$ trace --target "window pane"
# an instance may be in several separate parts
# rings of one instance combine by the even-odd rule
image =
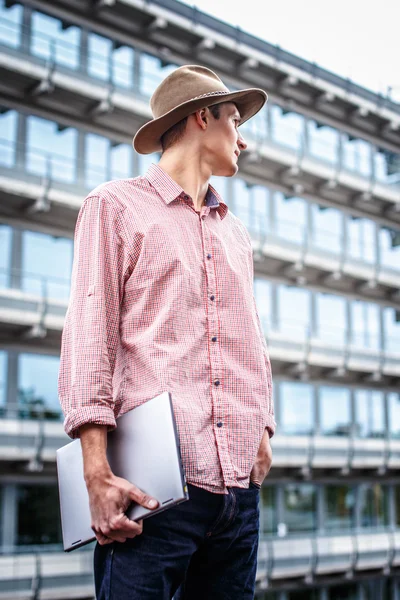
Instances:
[[[351,427],[350,404],[350,391],[344,388],[328,387],[321,387],[319,391],[320,403],[321,433],[325,435],[334,435],[338,436],[349,435]]]
[[[18,520],[17,545],[48,544],[54,544],[61,543],[61,523],[60,519],[58,490],[56,486],[22,485],[18,487]]]
[[[388,497],[387,487],[380,484],[362,484],[359,486],[361,513],[361,527],[377,527],[389,525]]]
[[[281,433],[290,434],[309,434],[313,431],[314,425],[313,394],[313,387],[309,384],[293,382],[281,382],[279,386],[280,420],[280,424],[279,428]]]
[[[400,528],[400,485],[398,484],[394,486],[395,507],[396,514],[395,519],[396,526]]]
[[[45,418],[58,418],[61,414],[61,410],[58,398],[58,383],[59,357],[51,356],[28,354],[21,354],[19,357],[18,380],[18,390],[19,410],[22,417],[35,418],[39,413],[44,411]]]
[[[153,154],[142,155],[138,155],[139,167],[139,175],[144,176],[149,168],[152,164],[156,164],[159,162],[160,156],[158,153],[151,153]],[[222,189],[221,184],[223,178],[217,178],[220,182],[219,184],[218,191]],[[214,185],[214,183],[211,184]]]
[[[267,233],[269,229],[269,207],[271,192],[265,187],[256,185],[252,187],[250,191],[251,199],[250,199],[253,215],[252,229],[251,233],[256,236],[263,238]]]
[[[303,339],[306,337],[310,319],[310,291],[282,284],[277,287],[278,301],[278,314],[279,328],[281,332],[286,334],[288,337],[296,339]]]
[[[336,164],[338,157],[337,151],[338,147],[338,139],[339,135],[338,131],[328,126],[322,126],[314,121],[309,121],[308,126],[309,132],[310,154],[314,156],[315,158]]]
[[[133,176],[132,164],[133,158],[132,156],[133,150],[132,146],[127,144],[119,144],[116,146],[111,148],[111,175],[112,179],[124,179],[129,178]]]
[[[293,197],[288,198],[280,192],[274,194],[277,223],[277,234],[289,243],[299,244],[304,241],[306,218],[307,204],[304,199]]]
[[[271,284],[267,280],[263,279],[255,278],[254,281],[254,293],[258,312],[262,327],[265,334],[267,334],[271,326]]]
[[[250,205],[250,192],[249,188],[243,180],[239,179],[235,179],[233,182],[233,192],[234,198],[233,211],[235,215],[239,218],[250,231],[252,227],[252,220],[253,214]]]
[[[331,254],[337,254],[341,251],[343,234],[342,227],[342,215],[339,210],[332,208],[328,208],[313,204],[312,207],[312,217],[314,225],[314,229],[312,241],[313,245]]]
[[[99,35],[92,33],[90,33],[88,37],[88,72],[90,76],[100,79],[104,81],[109,81],[111,78],[111,63],[112,41]]]
[[[385,437],[384,401],[383,393],[378,391],[364,390],[358,390],[355,392],[356,434],[360,437],[368,437],[381,438]]]
[[[289,533],[303,531],[313,531],[316,527],[316,494],[315,487],[309,484],[287,484],[284,488],[284,517]]]
[[[375,304],[357,300],[353,300],[350,305],[351,315],[351,329],[352,327],[351,338],[352,344],[364,348],[378,349],[380,341],[380,311],[379,306]]]
[[[10,110],[0,115],[0,166],[11,168],[15,165],[16,137],[17,125],[18,115],[16,112]]]
[[[134,49],[124,46],[114,50],[113,55],[113,81],[115,85],[122,87],[131,89],[133,86],[133,75],[134,53]]]
[[[79,65],[79,54],[80,32],[79,28],[70,26],[64,29],[62,27],[61,21],[57,19],[41,13],[35,12],[32,17],[32,34],[31,51],[33,55],[46,59],[54,60],[58,64],[63,65],[71,69],[77,69]]]
[[[395,594],[390,592],[391,585],[389,580],[385,578],[381,578],[363,582],[361,582],[361,587],[363,591],[363,600],[376,600],[380,599],[384,600],[387,599],[396,598]]]
[[[22,286],[25,291],[54,299],[67,300],[69,296],[70,278],[72,262],[73,245],[72,240],[61,238],[57,238],[44,234],[28,231],[23,232],[23,251],[22,255],[23,275],[23,279]]]
[[[272,137],[275,142],[285,146],[296,150],[301,148],[302,140],[304,119],[301,115],[294,113],[286,113],[279,107],[275,105],[272,105],[268,108],[270,109],[272,124]]]
[[[397,231],[382,228],[379,232],[380,247],[381,255],[381,259],[382,265],[388,267],[400,270],[400,240],[396,244],[396,236],[400,237]]]
[[[319,595],[319,591],[314,589],[310,590],[309,589],[305,590],[300,590],[296,591],[288,592],[287,599],[290,600],[319,600],[320,596]]]
[[[5,7],[5,0],[0,0],[0,43],[16,49],[20,43],[22,15],[22,5],[15,5],[8,8]]]
[[[261,497],[260,525],[261,533],[266,534],[272,534],[276,533],[276,502],[275,487],[271,486],[263,486],[260,491]]]
[[[344,344],[347,326],[346,311],[346,302],[344,298],[328,294],[320,293],[316,293],[316,305],[318,336],[324,340],[328,344]]]
[[[358,592],[356,584],[346,584],[332,587],[328,589],[328,600],[358,600],[359,596],[358,597]]]
[[[373,222],[367,219],[357,218],[351,218],[347,221],[348,233],[348,249],[350,257],[366,262],[373,262],[375,259],[375,226]]]
[[[388,394],[388,399],[389,421],[390,433],[391,437],[396,438],[400,438],[400,394],[393,392]]]
[[[396,311],[394,308],[388,307],[383,308],[384,331],[385,343],[385,347],[388,352],[400,352],[400,311]]]
[[[354,526],[355,493],[353,488],[347,485],[327,485],[325,488],[325,526],[327,530],[335,530],[348,529]]]
[[[151,96],[160,82],[178,66],[173,64],[163,65],[159,58],[143,53],[140,56],[140,93],[149,98]]]
[[[56,123],[35,117],[28,117],[27,124],[27,152],[26,167],[29,172],[35,175],[42,176],[47,176],[58,181],[69,183],[75,182],[76,152],[76,144],[77,130],[72,128],[68,128],[62,131],[58,131]]]
[[[4,351],[0,351],[0,416],[1,416],[5,406],[6,402],[6,380],[7,358],[7,353]]]
[[[93,188],[110,179],[109,166],[109,153],[110,141],[104,137],[94,134],[89,134],[85,136],[85,164],[86,176],[85,180],[87,188]]]
[[[11,240],[12,234],[11,228],[5,225],[0,225],[0,288],[8,287],[9,284],[10,268]]]

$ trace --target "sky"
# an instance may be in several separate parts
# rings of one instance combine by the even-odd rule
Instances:
[[[337,74],[354,81],[376,92],[386,95],[389,85],[393,88],[391,94],[392,99],[400,102],[400,0],[277,0],[273,2],[265,0],[198,0],[194,3],[189,0],[185,3],[235,26],[239,26],[243,30],[293,53]]]

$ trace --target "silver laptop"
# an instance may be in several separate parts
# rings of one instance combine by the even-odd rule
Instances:
[[[170,394],[165,392],[123,415],[117,420],[117,429],[108,434],[107,456],[113,473],[128,480],[139,488],[159,501],[158,509],[150,510],[132,502],[127,511],[127,516],[132,520],[144,519],[187,500],[189,496],[181,459],[179,443]],[[57,466],[64,551],[69,551],[87,544],[95,539],[91,524],[88,494],[83,474],[83,461],[80,440],[78,439],[57,450]]]

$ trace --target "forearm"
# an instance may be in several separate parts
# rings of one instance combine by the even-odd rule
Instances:
[[[99,425],[89,423],[79,428],[82,450],[84,469],[84,475],[86,483],[89,484],[94,478],[105,478],[111,475],[111,471],[106,454],[107,448],[107,426]]]

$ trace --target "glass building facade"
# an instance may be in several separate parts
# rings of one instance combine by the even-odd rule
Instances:
[[[330,261],[350,264],[354,270],[372,269],[395,281],[400,275],[400,230],[346,207],[340,208],[302,195],[301,191],[286,194],[269,181],[256,183],[240,174],[232,180],[213,178],[212,182],[236,216],[244,222],[256,247],[272,245],[285,252],[303,249]],[[390,294],[379,302],[336,288],[328,291],[302,281],[301,277],[292,282],[279,273],[275,278],[264,274],[255,261],[254,291],[261,322],[268,344],[285,343],[287,347],[316,343],[329,358],[341,353],[361,351],[375,357],[389,356],[400,362],[400,307]],[[266,480],[260,495],[261,540],[314,539],[335,535],[394,533],[400,528],[400,483],[395,474],[377,479],[373,470],[361,473],[315,472],[305,481],[297,471],[283,468]],[[81,199],[93,188],[107,180],[134,177],[145,172],[158,155],[136,156],[130,144],[89,129],[69,126],[53,117],[15,110],[4,101],[0,115],[0,176],[29,184],[51,182],[51,188]],[[51,64],[62,73],[72,74],[128,95],[134,101],[147,102],[154,89],[176,65],[162,57],[119,42],[19,4],[0,1],[0,49],[38,64]],[[386,449],[400,439],[400,392],[395,386],[367,380],[344,383],[325,377],[299,377],[289,368],[279,369],[274,381],[277,434],[283,440],[323,438],[327,444],[346,439],[354,443],[384,443]],[[400,157],[361,138],[270,102],[253,120],[243,125],[243,135],[259,148],[265,145],[307,160],[319,167],[329,165],[362,181],[372,181],[400,192]],[[0,215],[0,298],[11,298],[13,302],[39,302],[55,306],[64,315],[68,302],[73,254],[73,228],[65,228],[62,235],[48,225],[17,223]],[[0,419],[22,423],[49,423],[61,428],[61,415],[57,395],[59,356],[56,346],[24,343],[25,338],[0,345]],[[18,480],[3,472],[0,464],[0,554],[60,549],[61,535],[54,470],[43,478],[22,473]],[[387,575],[361,581],[260,592],[258,597],[267,600],[399,599],[398,581]]]

